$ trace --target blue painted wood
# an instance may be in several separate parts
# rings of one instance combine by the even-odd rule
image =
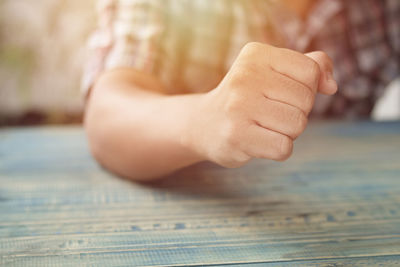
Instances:
[[[294,156],[284,164],[257,159],[241,169],[228,170],[206,163],[187,168],[160,181],[149,184],[137,184],[118,178],[100,168],[89,155],[84,133],[80,127],[0,129],[0,266],[75,266],[79,265],[102,266],[230,265],[271,266],[333,266],[337,265],[388,266],[400,265],[400,123],[357,122],[353,123],[317,123],[312,125],[296,143]]]

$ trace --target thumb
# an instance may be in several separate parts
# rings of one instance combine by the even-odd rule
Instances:
[[[318,87],[318,92],[322,93],[323,94],[331,95],[335,94],[338,88],[338,86],[336,82],[333,77],[333,65],[332,61],[329,56],[325,53],[320,51],[315,51],[317,52],[313,52],[305,54],[307,56],[312,59],[319,65],[321,72],[321,74]]]

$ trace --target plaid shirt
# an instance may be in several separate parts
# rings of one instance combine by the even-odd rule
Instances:
[[[154,75],[165,85],[165,94],[176,94],[208,91],[216,87],[229,69],[241,49],[247,42],[256,41],[289,48],[303,52],[314,50],[323,50],[331,56],[335,65],[334,75],[340,86],[338,94],[333,97],[318,96],[313,116],[364,117],[369,116],[375,102],[382,94],[387,84],[399,75],[400,25],[400,0],[319,0],[313,6],[306,20],[302,20],[281,5],[280,0],[102,0],[99,3],[99,25],[89,41],[90,54],[83,77],[83,91],[87,91],[101,72],[118,67],[130,67]]]

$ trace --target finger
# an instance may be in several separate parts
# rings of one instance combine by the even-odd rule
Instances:
[[[318,86],[318,92],[329,95],[335,94],[338,88],[337,84],[333,77],[333,63],[332,61],[326,53],[318,51],[305,54],[308,57],[314,60],[319,66],[321,73]]]
[[[246,146],[242,150],[252,157],[270,159],[280,161],[286,160],[292,153],[293,147],[293,141],[287,136],[258,126],[254,124],[247,129],[247,137],[246,142],[242,143]]]
[[[295,139],[303,132],[307,124],[307,118],[305,114],[299,108],[266,98],[262,99],[258,99],[258,100],[253,107],[252,117],[254,121],[264,128],[272,130],[288,136]]]
[[[265,96],[272,100],[282,102],[296,107],[300,109],[307,115],[309,114],[312,108],[314,103],[315,95],[309,88],[298,82],[284,75],[279,74],[275,72],[269,72],[264,78],[264,82],[265,86],[262,90]]]
[[[279,48],[274,47],[270,46],[269,61],[268,61],[273,70],[284,75],[289,77],[301,83],[311,89],[311,91],[315,93],[317,92],[320,74],[320,69],[318,64],[312,59],[298,52],[289,49]]]

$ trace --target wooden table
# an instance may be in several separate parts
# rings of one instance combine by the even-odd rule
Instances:
[[[89,155],[84,133],[80,127],[6,129],[0,130],[0,266],[116,266],[203,265],[306,266],[380,265],[389,266],[400,264],[400,123],[382,123],[360,122],[356,123],[319,123],[312,125],[296,143],[294,156],[284,164],[256,159],[244,168],[228,170],[206,163],[183,170],[163,180],[149,185],[137,184],[118,178],[100,168]]]

